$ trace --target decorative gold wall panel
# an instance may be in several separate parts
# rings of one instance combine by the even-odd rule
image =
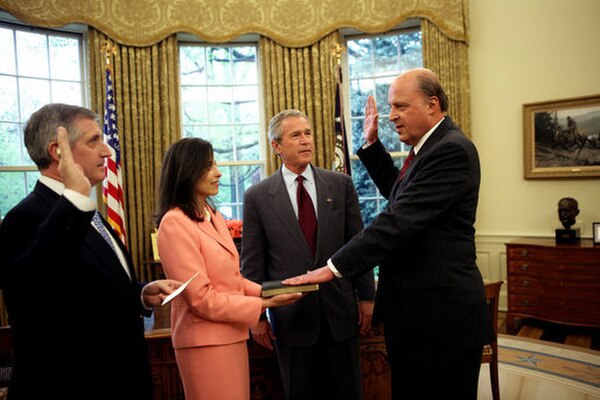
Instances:
[[[421,17],[430,20],[449,38],[467,42],[466,22],[467,0],[210,0],[0,0],[0,9],[6,10],[20,20],[36,26],[47,27],[59,27],[71,23],[81,23],[90,25],[122,44],[137,46],[152,45],[174,33],[181,32],[193,33],[210,42],[224,42],[248,33],[259,33],[283,45],[290,47],[307,46],[339,28],[350,27],[369,33],[382,32],[392,28],[408,18]]]

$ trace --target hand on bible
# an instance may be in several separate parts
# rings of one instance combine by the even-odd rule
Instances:
[[[305,274],[283,280],[282,283],[286,285],[299,285],[311,283],[322,283],[327,282],[331,280],[335,277],[329,266],[325,266],[314,270],[309,271]]]

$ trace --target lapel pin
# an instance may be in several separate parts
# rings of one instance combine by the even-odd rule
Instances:
[[[326,201],[327,203],[331,203],[333,200],[331,198],[327,198]]]

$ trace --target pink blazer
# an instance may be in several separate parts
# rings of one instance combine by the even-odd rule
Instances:
[[[235,343],[247,339],[249,328],[257,323],[262,310],[259,285],[242,277],[240,273],[239,255],[231,238],[224,220],[220,213],[210,213],[216,230],[209,221],[197,222],[192,221],[179,209],[174,209],[167,212],[161,222],[158,233],[158,247],[163,269],[168,278],[184,282],[198,273],[182,293],[171,302],[171,324],[173,347],[178,348]]]

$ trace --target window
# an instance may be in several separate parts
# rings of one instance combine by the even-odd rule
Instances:
[[[385,208],[387,201],[379,194],[375,185],[355,153],[363,143],[364,109],[368,96],[373,95],[376,100],[379,116],[379,138],[388,150],[399,167],[408,153],[409,147],[400,142],[394,127],[389,121],[388,89],[393,79],[399,74],[409,69],[422,66],[421,31],[415,28],[389,34],[376,36],[346,36],[346,44],[348,51],[347,63],[349,72],[347,72],[349,101],[346,101],[346,124],[348,128],[352,165],[352,174],[365,224],[370,223],[381,210]]]
[[[52,102],[60,102],[78,105],[83,105],[84,101],[83,78],[83,56],[82,35],[54,32],[0,23],[0,102],[0,213],[4,215],[32,190],[39,175],[35,166],[28,156],[23,139],[23,128],[30,115],[43,105]]]
[[[263,174],[265,161],[261,151],[261,132],[258,81],[257,46],[244,44],[218,47],[193,43],[187,44],[181,43],[180,48],[180,74],[182,106],[183,137],[200,137],[212,143],[217,163],[222,173],[219,193],[215,200],[220,211],[226,218],[241,219],[243,215],[243,196],[246,189],[261,180]]]

